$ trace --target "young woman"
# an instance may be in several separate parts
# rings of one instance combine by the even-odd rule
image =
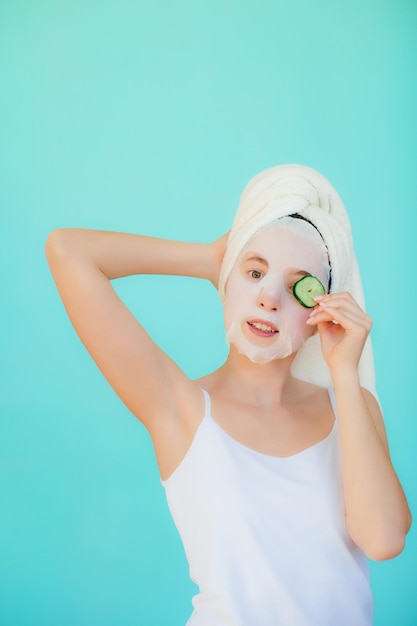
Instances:
[[[199,586],[189,626],[371,626],[372,604],[366,559],[389,559],[400,553],[411,521],[406,499],[391,463],[381,411],[374,392],[372,355],[369,340],[371,320],[363,310],[362,292],[347,216],[338,194],[320,174],[303,166],[278,166],[256,176],[245,189],[231,232],[211,244],[184,243],[128,234],[71,229],[55,230],[47,240],[47,257],[66,310],[83,343],[120,398],[150,432],[172,515],[183,541],[193,579]],[[117,296],[110,283],[115,278],[143,273],[192,276],[210,280],[218,288],[224,303],[226,335],[231,349],[223,366],[199,380],[190,380],[154,342]]]

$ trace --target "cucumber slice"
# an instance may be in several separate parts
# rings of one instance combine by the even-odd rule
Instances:
[[[314,308],[318,303],[313,298],[319,295],[324,295],[326,292],[324,287],[318,278],[311,276],[305,276],[294,284],[293,289],[294,296],[300,303],[302,305],[307,308]]]

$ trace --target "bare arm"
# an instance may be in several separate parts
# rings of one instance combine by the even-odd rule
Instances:
[[[126,405],[150,429],[157,416],[171,416],[182,412],[186,397],[195,393],[192,383],[175,364],[154,342],[118,297],[111,284],[111,280],[119,277],[147,273],[191,276],[209,279],[216,284],[220,263],[222,246],[179,242],[128,234],[78,229],[63,229],[52,232],[46,243],[47,259],[62,300],[73,325],[80,338],[104,375]]]
[[[323,351],[331,373],[336,397],[339,426],[347,528],[352,538],[372,560],[381,560],[391,558],[399,554],[404,546],[405,536],[410,527],[411,517],[406,498],[391,462],[383,420],[379,406],[372,394],[361,388],[358,373],[359,358],[371,327],[371,321],[348,293],[327,295],[320,299],[320,304],[311,315],[311,323],[318,325]]]

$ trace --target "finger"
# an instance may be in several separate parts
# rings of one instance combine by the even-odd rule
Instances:
[[[333,306],[327,303],[320,303],[310,314],[311,319],[320,316],[322,319],[334,317],[337,321],[341,317],[348,319],[349,318],[358,323],[362,323],[365,325],[369,325],[372,321],[370,317],[359,308],[346,306]]]
[[[357,311],[347,311],[344,309],[333,308],[326,305],[326,307],[321,307],[313,312],[307,321],[310,324],[317,324],[325,322],[330,322],[334,321],[341,325],[344,329],[362,334],[364,333],[368,334],[371,328],[372,324],[371,318],[362,312],[358,313]]]
[[[356,301],[352,297],[349,293],[341,292],[341,293],[325,295],[326,296],[317,296],[315,299],[319,306],[330,306],[334,308],[344,308],[348,310],[354,311],[361,312],[366,315],[366,314]]]
[[[344,297],[344,294],[336,294],[336,296],[331,298],[321,298],[318,303],[318,307],[315,307],[314,312],[321,309],[337,309],[344,310],[354,316],[361,317],[367,321],[372,321],[370,317],[356,302],[353,298],[349,297]]]
[[[315,318],[320,315],[323,318],[326,314],[329,316],[337,316],[341,314],[350,317],[360,323],[362,320],[365,325],[368,325],[372,322],[371,318],[359,307],[354,304],[345,302],[340,300],[336,300],[331,302],[320,301],[319,305],[312,310],[310,314],[310,318]]]
[[[328,293],[326,294],[320,295],[316,297],[317,301],[330,301],[337,298],[340,298],[346,301],[356,302],[356,301],[350,293],[345,291],[345,292]]]

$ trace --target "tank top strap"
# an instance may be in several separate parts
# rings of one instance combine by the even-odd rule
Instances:
[[[328,392],[331,404],[335,417],[336,420],[337,418],[336,403],[335,392],[333,387],[328,388]]]
[[[204,398],[205,405],[204,412],[204,418],[211,416],[211,399],[209,394],[207,390],[203,388],[201,388]],[[336,402],[334,387],[329,387],[328,392],[331,404],[335,417],[337,419]]]
[[[204,415],[204,419],[205,419],[211,416],[211,399],[209,393],[204,388],[200,388],[203,394],[205,403]]]

